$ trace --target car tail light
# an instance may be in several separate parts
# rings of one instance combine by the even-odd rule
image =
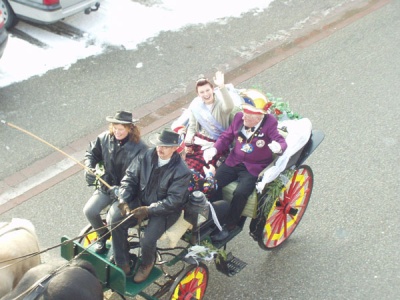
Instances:
[[[58,5],[60,2],[60,0],[43,0],[43,4],[46,5],[50,6],[53,5]]]

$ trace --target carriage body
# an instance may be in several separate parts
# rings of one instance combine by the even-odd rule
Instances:
[[[251,218],[250,234],[263,250],[269,250],[280,246],[293,233],[300,221],[307,207],[313,187],[313,174],[310,167],[303,164],[305,161],[324,139],[323,131],[313,130],[308,142],[290,158],[283,174],[287,177],[283,182],[282,187],[277,197],[269,197],[267,188],[261,193],[254,192],[250,197],[242,214],[243,218],[240,226],[233,230],[225,240],[213,244],[210,236],[216,227],[212,219],[205,222],[199,227],[197,233],[189,230],[182,236],[181,240],[185,246],[176,248],[172,259],[166,260],[162,258],[163,249],[158,249],[158,262],[147,279],[139,284],[133,283],[132,279],[126,277],[122,270],[110,262],[110,253],[98,254],[90,249],[90,245],[96,241],[96,234],[89,225],[82,231],[88,235],[80,241],[73,241],[66,237],[62,238],[61,256],[70,261],[77,257],[87,260],[92,263],[105,290],[110,290],[116,292],[123,298],[139,295],[147,299],[158,299],[167,294],[169,299],[183,299],[182,295],[191,295],[192,299],[202,299],[205,293],[209,276],[206,264],[200,261],[192,262],[184,258],[193,244],[192,236],[196,235],[196,243],[200,244],[205,241],[212,244],[215,249],[225,249],[228,242],[242,231],[246,218]],[[229,262],[233,262],[237,258],[231,257],[217,263],[217,269],[226,275],[231,276],[235,274],[229,267]],[[231,184],[224,188],[224,198],[229,201],[232,197],[236,182]],[[173,266],[179,262],[185,265],[172,275],[164,267]],[[157,286],[156,292],[149,294],[144,290],[153,284]],[[130,242],[132,248],[139,248],[139,242]],[[245,267],[240,265],[240,259],[235,268]],[[164,279],[162,284],[158,283],[158,279]],[[136,238],[140,236],[139,231]]]

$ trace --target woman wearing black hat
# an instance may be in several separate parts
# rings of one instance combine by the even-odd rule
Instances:
[[[119,186],[127,168],[133,159],[141,152],[147,149],[146,144],[141,141],[139,128],[134,124],[138,121],[133,119],[131,112],[121,111],[117,111],[115,115],[106,117],[106,119],[109,123],[109,130],[104,132],[97,137],[95,141],[91,142],[85,156],[84,164],[94,172],[85,172],[85,178],[89,186],[95,186],[95,191],[84,207],[83,212],[92,226],[97,232],[99,238],[93,249],[98,253],[103,253],[106,249],[105,242],[109,236],[108,231],[103,224],[100,214],[103,209],[112,203],[113,199],[107,192],[108,188],[97,182],[96,177],[93,173],[96,173],[96,166],[102,165],[104,169],[104,174],[100,177],[111,186]]]

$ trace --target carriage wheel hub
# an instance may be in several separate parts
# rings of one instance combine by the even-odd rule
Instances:
[[[298,210],[298,209],[293,208],[289,203],[287,203],[284,208],[283,211],[286,214],[290,214],[291,216],[295,216],[297,214]]]

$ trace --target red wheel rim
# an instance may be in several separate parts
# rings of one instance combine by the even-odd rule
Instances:
[[[172,294],[170,299],[183,300],[202,299],[205,293],[207,287],[208,279],[208,269],[204,266],[199,265],[195,267],[186,273],[182,279],[178,282]]]
[[[279,199],[273,205],[267,219],[263,230],[262,243],[267,248],[273,248],[282,244],[294,231],[303,216],[308,204],[311,194],[313,186],[313,176],[311,168],[307,166],[300,166],[294,173],[292,177],[285,187],[282,190]]]

